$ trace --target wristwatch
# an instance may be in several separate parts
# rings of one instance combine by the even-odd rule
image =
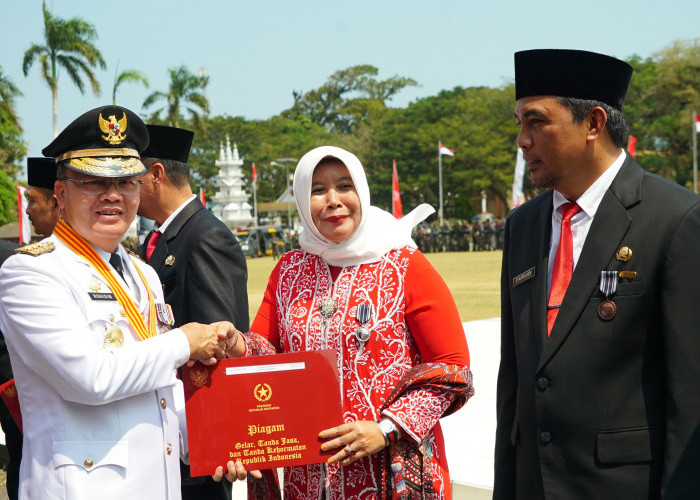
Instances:
[[[389,419],[384,418],[378,422],[379,427],[384,437],[386,446],[393,444],[398,440],[399,431],[395,423]]]

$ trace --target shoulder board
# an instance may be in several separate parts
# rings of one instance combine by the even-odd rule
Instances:
[[[37,256],[48,253],[52,252],[55,248],[54,242],[48,241],[42,241],[34,243],[14,249],[14,252],[28,255]]]
[[[132,257],[135,258],[144,263],[147,263],[141,258],[142,257],[128,248],[124,247],[125,251]]]

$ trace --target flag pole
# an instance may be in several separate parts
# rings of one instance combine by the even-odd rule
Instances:
[[[692,117],[692,126],[693,160],[693,189],[694,193],[698,194],[698,183],[697,160],[697,121],[696,114],[693,110]]]
[[[252,182],[253,192],[253,197],[254,205],[253,203],[254,211],[254,227],[258,227],[258,216],[256,187],[257,185],[257,173],[255,168],[255,164],[253,164],[253,178]]]
[[[441,162],[442,155],[440,150],[441,146],[441,138],[438,143],[438,161],[439,169],[438,167],[439,185],[439,209],[438,207],[439,225],[442,229],[443,221],[443,195],[442,172],[442,160]]]

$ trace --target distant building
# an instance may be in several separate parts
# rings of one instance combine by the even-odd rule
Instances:
[[[245,227],[251,225],[254,219],[251,213],[252,207],[249,201],[249,196],[243,188],[246,182],[241,168],[244,163],[239,156],[236,143],[231,151],[229,136],[226,137],[226,146],[220,144],[220,157],[214,164],[220,169],[215,182],[218,189],[212,200],[212,212],[228,226],[232,228]]]

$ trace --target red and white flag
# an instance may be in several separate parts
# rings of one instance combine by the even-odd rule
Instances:
[[[256,182],[257,178],[256,167],[255,163],[253,163],[252,168],[252,181],[255,182]]]
[[[206,208],[206,204],[205,193],[204,188],[200,188],[200,194],[199,192],[200,198],[200,200],[203,206],[204,205]]]
[[[392,189],[392,213],[395,218],[400,219],[403,217],[402,208],[402,204],[400,194],[398,176],[397,172],[396,163],[393,159]]]
[[[634,136],[630,135],[628,138],[628,145],[627,149],[630,154],[633,158],[635,157],[637,138]]]
[[[25,187],[17,185],[18,205],[19,236],[19,244],[27,244],[31,242],[31,223],[26,212],[28,202],[26,194],[26,189]]]
[[[445,155],[449,156],[454,157],[454,150],[451,149],[440,143],[439,148],[439,155]]]
[[[698,133],[700,133],[700,115],[699,115],[696,113],[694,113],[695,132]]]

